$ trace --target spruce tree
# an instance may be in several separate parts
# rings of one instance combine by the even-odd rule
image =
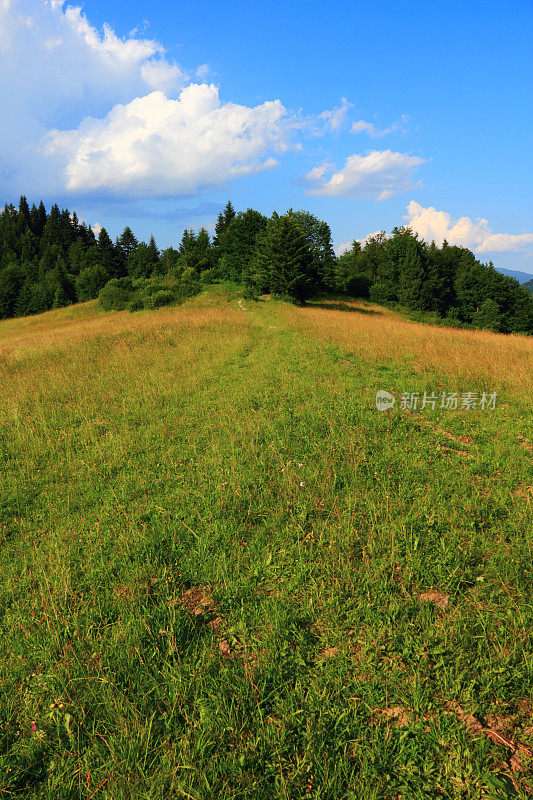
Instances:
[[[247,209],[247,211],[238,213],[228,227],[225,237],[225,263],[226,275],[230,280],[241,282],[248,271],[255,251],[258,234],[265,228],[268,219],[255,209]]]
[[[227,229],[236,215],[234,208],[230,200],[229,199],[225,207],[223,216],[224,224],[225,229]]]
[[[25,232],[26,229],[31,228],[31,220],[30,209],[27,200],[25,196],[21,196],[19,202],[18,214],[19,228],[19,232]]]
[[[117,238],[116,244],[122,253],[125,259],[134,251],[137,246],[138,242],[130,227],[126,226],[120,237]]]
[[[249,286],[259,292],[269,291],[273,294],[303,304],[316,285],[317,278],[314,268],[314,257],[309,245],[297,224],[288,216],[279,217],[275,212],[264,230],[258,236],[257,248],[248,279]]]
[[[354,240],[351,248],[339,256],[337,260],[334,285],[336,290],[353,297],[367,298],[369,296],[370,280],[365,274],[362,262],[362,248],[359,241]]]
[[[226,251],[226,236],[228,229],[235,217],[236,213],[230,200],[228,200],[223,212],[219,213],[215,227],[215,233],[213,239],[213,247],[215,251],[215,259],[217,261],[225,255]]]
[[[102,227],[99,233],[97,246],[99,263],[109,277],[108,279],[121,277],[125,274],[125,270],[122,257],[122,253],[114,245],[106,229]]]
[[[313,255],[314,269],[321,288],[332,292],[335,288],[335,279],[336,259],[331,238],[331,231],[327,223],[305,210],[294,211],[290,208],[286,216],[294,221],[302,233]]]
[[[410,237],[400,267],[398,298],[401,305],[412,310],[421,310],[425,308],[423,293],[425,277],[425,272],[422,254],[419,244],[414,237]]]
[[[152,265],[152,271],[154,270],[160,258],[160,254],[156,244],[153,234],[150,237],[149,243],[147,247],[148,248],[149,258]]]

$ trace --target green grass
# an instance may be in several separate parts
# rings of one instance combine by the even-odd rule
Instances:
[[[521,772],[502,765],[511,750],[468,728],[451,703],[532,749],[532,674],[531,455],[519,442],[532,404],[520,394],[501,394],[495,411],[423,411],[417,418],[396,408],[384,415],[374,408],[375,390],[484,389],[444,373],[422,374],[402,358],[370,361],[292,326],[283,303],[241,303],[236,288],[219,285],[175,311],[144,312],[147,328],[112,328],[71,344],[67,341],[0,364],[5,390],[0,406],[1,522],[0,798],[89,799],[245,798],[385,800],[435,798],[526,798],[533,785],[524,757]],[[429,590],[448,596],[445,609],[418,597]]]

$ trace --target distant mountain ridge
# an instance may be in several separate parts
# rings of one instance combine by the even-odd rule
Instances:
[[[531,274],[520,271],[507,269],[502,267],[494,267],[497,271],[509,277],[516,279],[521,284],[527,283],[533,281],[533,275]]]
[[[533,295],[533,279],[532,279],[521,285],[523,286],[522,287],[528,291],[529,293]]]

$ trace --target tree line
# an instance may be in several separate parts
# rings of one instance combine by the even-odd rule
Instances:
[[[18,207],[6,205],[0,215],[0,318],[31,314],[99,297],[103,308],[129,308],[133,310],[174,302],[197,293],[203,284],[227,279],[242,284],[248,297],[259,298],[265,292],[299,303],[323,293],[362,298],[403,309],[416,318],[438,320],[450,325],[485,328],[502,332],[533,333],[533,297],[515,280],[499,273],[492,263],[482,264],[468,248],[424,242],[407,227],[395,227],[389,236],[383,232],[353,243],[350,249],[337,258],[334,253],[329,225],[308,212],[291,210],[268,217],[251,208],[237,213],[229,201],[219,215],[212,238],[205,228],[184,231],[179,246],[159,250],[152,235],[148,242],[139,242],[128,226],[114,243],[104,227],[96,233],[67,210],[54,205],[48,213],[43,203],[29,207],[25,197],[21,197]]]

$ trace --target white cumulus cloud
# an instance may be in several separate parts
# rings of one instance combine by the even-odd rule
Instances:
[[[334,248],[336,255],[339,256],[346,252],[352,248],[353,240],[337,243]]]
[[[433,207],[425,207],[413,200],[407,206],[406,222],[409,227],[427,241],[435,241],[440,246],[445,239],[451,245],[463,246],[481,253],[490,252],[516,252],[533,243],[533,233],[512,234],[506,233],[493,233],[486,219],[480,218],[474,220],[467,216],[459,218],[454,220],[448,212],[440,211]]]
[[[120,38],[108,24],[100,31],[93,27],[79,7],[66,6],[58,0],[0,0],[0,63],[1,69],[0,96],[22,97],[38,116],[55,110],[67,101],[99,99],[114,102],[150,89],[158,88],[167,91],[184,86],[185,78],[179,66],[166,60],[164,48],[156,41],[132,37]]]
[[[386,128],[379,130],[371,123],[363,120],[359,120],[352,123],[351,132],[355,134],[361,133],[365,133],[373,138],[377,138],[394,133],[399,131],[403,133],[407,131],[408,116],[405,114],[401,116],[399,121]]]
[[[331,165],[322,165],[311,170],[305,177],[310,194],[329,196],[362,196],[382,200],[412,188],[412,177],[416,168],[424,162],[423,158],[389,150],[379,151],[373,150],[366,155],[354,154],[348,157],[345,166],[340,170],[330,175]]]
[[[217,87],[205,83],[209,65],[200,65],[196,72],[198,83],[193,84],[179,66],[166,58],[164,48],[156,41],[138,36],[135,30],[125,37],[119,36],[108,24],[97,30],[79,7],[65,5],[64,0],[0,0],[0,157],[0,175],[6,192],[49,195],[66,189],[76,193],[101,192],[127,196],[147,196],[192,195],[233,178],[277,166],[276,155],[289,147],[293,133],[303,126],[287,114],[279,99],[249,107],[219,100]],[[330,127],[335,127],[343,113],[341,109],[331,112]]]
[[[3,190],[16,196],[22,191],[35,196],[54,193],[63,188],[58,182],[56,160],[44,157],[40,143],[53,126],[72,126],[89,113],[98,115],[105,114],[111,106],[156,89],[178,91],[187,81],[179,66],[167,60],[163,47],[158,42],[132,36],[121,38],[108,25],[97,31],[78,7],[66,6],[59,0],[0,0],[0,168]]]
[[[253,108],[231,103],[221,103],[216,85],[192,84],[182,90],[177,100],[170,99],[161,91],[156,91],[127,103],[114,106],[104,119],[86,118],[76,130],[50,132],[46,146],[46,152],[65,160],[65,178],[67,189],[78,192],[108,190],[131,195],[154,196],[191,195],[202,189],[221,184],[229,179],[275,166],[278,162],[268,153],[285,151],[290,145],[290,128],[284,107],[279,100],[266,102]]]
[[[320,113],[316,119],[311,121],[315,129],[314,131],[315,135],[321,135],[328,130],[334,131],[340,129],[344,122],[346,116],[349,110],[352,106],[344,96],[341,100],[341,105]],[[318,127],[315,126],[318,122]]]

